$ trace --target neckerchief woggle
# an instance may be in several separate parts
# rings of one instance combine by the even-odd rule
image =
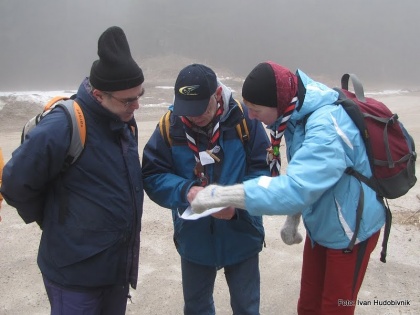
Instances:
[[[277,119],[278,124],[275,123],[269,127],[270,129],[270,134],[271,148],[267,149],[267,163],[269,164],[271,175],[272,177],[279,176],[281,167],[280,144],[281,140],[286,128],[287,123],[291,116],[296,106],[296,104],[298,99],[295,95],[291,102],[285,110],[282,116]]]
[[[198,140],[199,133],[193,130],[194,124],[187,118],[181,115],[181,119],[183,123],[188,145],[193,152],[195,158],[196,164],[194,168],[194,173],[200,183],[203,187],[208,185],[208,178],[205,173],[205,169],[201,163],[199,155]],[[217,146],[220,135],[220,118],[223,112],[223,108],[218,102],[217,106],[218,106],[217,110],[213,119],[214,126],[211,134],[209,138],[208,151],[212,152],[215,147]]]

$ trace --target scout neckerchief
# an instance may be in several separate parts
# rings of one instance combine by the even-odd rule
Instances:
[[[201,163],[199,155],[198,140],[199,132],[193,131],[197,127],[189,120],[186,117],[182,116],[181,119],[184,124],[184,128],[187,140],[188,145],[193,152],[196,161],[196,165],[194,169],[194,173],[200,182],[200,185],[204,187],[208,184],[208,179],[205,173],[203,165]],[[223,111],[223,107],[218,103],[217,105],[218,107],[212,122],[214,126],[208,134],[209,141],[207,151],[212,153],[214,148],[216,147],[220,136],[220,118]]]
[[[298,98],[294,97],[291,102],[285,110],[282,117],[277,120],[280,121],[276,129],[276,124],[273,124],[273,129],[270,129],[271,148],[268,149],[267,162],[269,163],[271,175],[273,177],[278,176],[280,173],[281,162],[280,151],[280,145],[281,139],[285,131],[287,123],[291,116],[295,108]]]

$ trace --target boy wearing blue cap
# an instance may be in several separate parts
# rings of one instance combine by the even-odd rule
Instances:
[[[269,175],[269,169],[266,162],[266,149],[269,145],[268,138],[261,123],[249,120],[245,108],[243,113],[232,96],[232,92],[218,80],[215,72],[203,64],[192,64],[181,70],[175,84],[175,98],[168,126],[171,145],[167,144],[158,127],[145,146],[143,153],[143,166],[144,188],[151,199],[162,207],[171,209],[174,225],[174,242],[181,259],[182,280],[184,300],[184,314],[215,314],[213,291],[217,271],[223,268],[231,297],[231,306],[234,314],[249,315],[259,314],[260,296],[259,254],[264,242],[264,230],[261,216],[249,216],[242,208],[227,207],[212,215],[190,220],[186,215],[190,202],[202,187],[212,183],[218,183],[224,185],[237,183],[262,175]],[[250,139],[242,144],[235,127],[242,121],[244,115],[249,129]]]

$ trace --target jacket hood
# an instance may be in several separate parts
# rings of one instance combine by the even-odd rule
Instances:
[[[231,89],[226,86],[221,82],[218,79],[217,83],[218,87],[222,86],[222,92],[223,108],[223,115],[225,115],[229,109],[229,104],[231,96],[232,98],[232,93]]]
[[[330,105],[337,101],[339,93],[334,90],[319,82],[314,81],[309,77],[302,71],[299,68],[296,72],[298,79],[298,102],[295,110],[291,117],[291,120],[300,120],[317,109],[326,105]]]

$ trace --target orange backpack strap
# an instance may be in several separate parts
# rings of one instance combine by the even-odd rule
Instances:
[[[169,130],[170,126],[170,118],[172,111],[168,110],[170,111],[167,112],[160,118],[159,123],[159,129],[161,134],[164,139],[164,140],[168,147],[172,147],[172,140],[170,136]],[[238,135],[240,139],[243,144],[247,141],[249,140],[249,132],[245,117],[246,116],[244,116],[240,123],[237,124],[235,128],[236,128]],[[235,99],[236,102],[243,114],[243,111],[242,104],[237,100]]]
[[[170,118],[172,111],[169,110],[168,112],[163,115],[160,119],[159,124],[159,129],[161,134],[164,139],[164,140],[168,147],[171,147],[172,145],[172,140],[169,133],[170,123]]]
[[[236,129],[239,137],[242,143],[243,143],[249,140],[249,132],[246,121],[245,116],[244,116],[240,123],[236,125]],[[243,114],[243,110],[241,102],[235,99],[235,101],[242,112]]]
[[[78,158],[83,151],[86,139],[86,125],[84,115],[82,110],[79,104],[75,100],[69,99],[58,103],[54,106],[59,106],[63,108],[68,116],[72,129],[71,143],[68,152],[68,156],[67,161],[69,165],[74,163]]]
[[[44,107],[43,112],[45,112],[54,107],[61,101],[69,100],[70,99],[69,97],[61,96],[57,96],[48,101]]]
[[[79,104],[75,101],[73,103],[73,107],[75,118],[77,124],[78,130],[78,134],[81,141],[83,148],[86,140],[86,128],[84,116],[83,112]]]

